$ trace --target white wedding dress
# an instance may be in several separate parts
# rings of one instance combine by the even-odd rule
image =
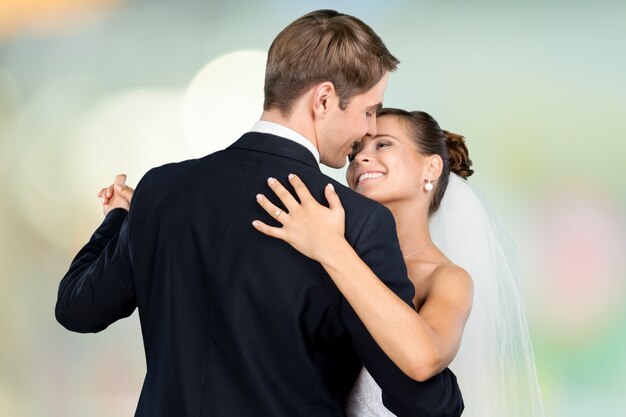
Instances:
[[[347,401],[346,410],[347,417],[391,417],[395,416],[382,404],[382,392],[380,388],[366,369],[362,368],[360,373],[350,394]]]
[[[465,404],[464,417],[545,417],[544,410],[536,373],[532,346],[530,341],[520,288],[519,275],[514,264],[514,251],[509,240],[490,211],[487,204],[467,182],[455,174],[450,174],[449,183],[440,208],[430,221],[430,230],[434,243],[455,263],[469,272],[474,282],[474,302],[459,351],[449,368],[456,374]],[[379,417],[394,416],[382,404],[381,390],[367,371],[363,368],[348,399],[346,410],[348,417]]]

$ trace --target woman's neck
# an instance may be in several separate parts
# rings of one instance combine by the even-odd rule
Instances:
[[[405,257],[429,244],[431,239],[428,222],[428,207],[424,207],[417,199],[391,203],[387,205],[395,218],[398,237],[401,249]]]

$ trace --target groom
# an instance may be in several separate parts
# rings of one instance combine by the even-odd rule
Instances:
[[[272,176],[284,182],[290,173],[297,173],[321,202],[325,185],[333,183],[346,211],[346,238],[372,270],[408,304],[414,295],[400,251],[391,214],[381,206],[347,189],[319,172],[318,162],[337,168],[343,167],[353,143],[366,134],[376,135],[376,110],[381,106],[388,75],[399,64],[372,29],[356,18],[323,9],[298,18],[278,35],[270,49],[266,68],[264,113],[255,127],[227,149],[199,159],[151,169],[138,184],[129,213],[121,186],[107,203],[105,220],[72,263],[59,288],[56,317],[69,331],[97,332],[138,309],[146,353],[147,372],[135,416],[253,416],[344,416],[344,402],[363,363],[383,390],[384,404],[398,416],[458,416],[464,407],[454,375],[448,370],[423,383],[407,378],[380,349],[320,265],[296,252],[287,244],[257,232],[250,223],[256,218],[273,225],[254,199],[259,191],[269,195],[266,180]]]

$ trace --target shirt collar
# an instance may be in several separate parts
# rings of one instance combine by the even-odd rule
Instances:
[[[291,140],[307,148],[313,155],[319,164],[320,161],[319,151],[310,141],[300,134],[293,130],[283,125],[277,123],[261,120],[260,120],[252,127],[251,131],[254,132],[265,133],[270,134]]]

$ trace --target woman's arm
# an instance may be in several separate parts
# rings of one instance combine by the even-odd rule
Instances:
[[[289,180],[299,197],[301,204],[275,179],[268,180],[269,185],[288,209],[288,213],[282,212],[261,194],[256,197],[260,205],[281,223],[283,227],[272,227],[256,220],[252,223],[259,231],[287,242],[303,254],[321,263],[381,348],[405,374],[418,381],[423,381],[440,372],[451,362],[458,349],[464,325],[471,307],[471,280],[465,276],[469,286],[457,286],[454,281],[462,282],[464,278],[444,277],[445,285],[434,285],[431,295],[418,313],[387,288],[361,259],[344,237],[344,212],[338,197],[330,185],[324,190],[331,208],[320,205],[311,195],[306,187],[297,176],[290,176]]]
[[[430,370],[426,370],[427,373],[436,374],[449,365],[455,357],[460,346],[464,328],[470,313],[473,301],[473,281],[466,271],[455,265],[439,266],[429,279],[431,286],[429,293],[425,301],[418,311],[419,316],[433,332],[433,355]]]

